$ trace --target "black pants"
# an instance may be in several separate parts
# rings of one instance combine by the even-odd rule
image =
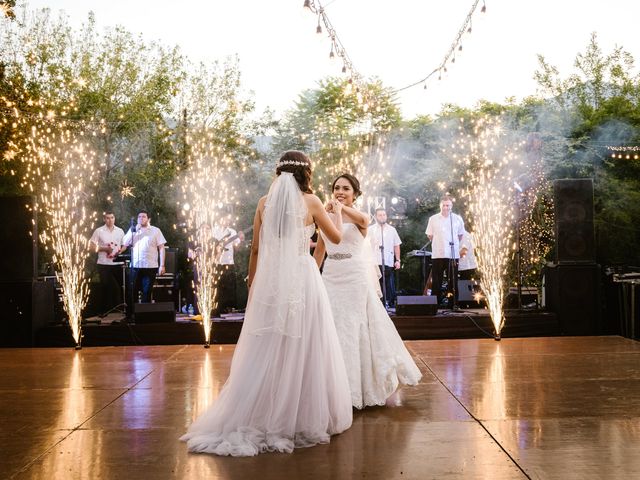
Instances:
[[[133,288],[132,287],[133,303],[138,302],[139,297],[142,303],[150,303],[153,286],[158,269],[159,268],[132,268],[132,277],[131,281]]]
[[[451,260],[447,258],[436,258],[432,260],[432,294],[437,296],[438,300],[438,304],[440,304],[444,298],[449,298],[449,305],[452,306],[453,302],[452,296],[450,297],[446,294],[449,292],[453,293],[453,288],[455,284],[456,300],[457,298],[457,288],[458,266],[458,260]],[[447,276],[447,289],[443,290],[443,282],[445,271]]]
[[[236,293],[236,274],[235,265],[217,265],[219,277],[217,288],[217,311],[221,313],[228,313],[232,308],[236,308],[237,304]]]
[[[97,264],[97,268],[100,280],[100,313],[104,314],[116,306],[122,304],[122,296],[121,292],[122,286],[122,265],[109,265]]]
[[[385,291],[382,284],[383,278],[386,280],[386,297],[387,305],[391,307],[395,305],[396,298],[395,281],[395,269],[385,265],[384,273],[382,270],[382,266],[378,265],[383,276],[379,279],[381,291],[385,294]],[[384,304],[384,294],[382,300]]]

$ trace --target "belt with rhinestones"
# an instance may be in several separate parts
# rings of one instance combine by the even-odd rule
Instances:
[[[336,254],[332,254],[328,255],[328,258],[334,260],[342,260],[347,259],[352,257],[352,254],[348,253],[334,253]]]

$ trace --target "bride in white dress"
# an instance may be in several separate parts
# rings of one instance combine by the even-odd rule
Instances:
[[[328,442],[330,435],[341,433],[352,424],[352,410],[349,383],[328,297],[316,265],[309,252],[309,240],[315,229],[314,221],[330,241],[340,242],[342,235],[341,205],[334,201],[332,221],[319,199],[310,191],[311,165],[308,157],[301,152],[291,151],[285,153],[277,163],[276,176],[267,196],[260,199],[255,216],[249,271],[249,299],[242,331],[234,353],[229,377],[215,402],[195,420],[181,440],[187,441],[189,451],[238,456],[251,456],[267,451],[292,452],[294,447],[305,447]]]
[[[313,255],[320,266],[327,252],[328,256],[325,261],[322,276],[331,301],[331,305],[347,369],[353,406],[360,409],[366,406],[385,405],[386,400],[394,393],[400,384],[416,386],[422,375],[402,341],[377,294],[377,278],[372,270],[374,266],[369,242],[366,238],[369,216],[353,208],[353,203],[360,193],[359,181],[348,173],[337,178],[332,185],[333,199],[342,204],[342,213],[344,217],[342,242],[336,242],[322,232]],[[330,203],[326,209],[333,212],[335,203]]]

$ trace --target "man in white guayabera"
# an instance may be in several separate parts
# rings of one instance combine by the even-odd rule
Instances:
[[[137,226],[132,218],[132,226],[123,238],[123,245],[132,247],[131,252],[132,276],[131,283],[133,287],[134,301],[139,300],[143,303],[151,302],[151,293],[156,275],[161,275],[165,273],[165,247],[166,241],[160,229],[150,224],[150,217],[148,211],[140,210],[137,217]]]
[[[447,271],[448,286],[447,290],[451,293],[447,297],[449,306],[455,306],[454,291],[457,295],[458,260],[460,256],[460,242],[465,231],[463,219],[458,215],[452,212],[453,203],[450,196],[446,195],[440,199],[440,213],[434,215],[429,218],[425,233],[432,242],[432,291],[438,298],[438,303],[441,304],[446,294],[443,290],[443,273]]]
[[[97,259],[97,268],[100,280],[100,313],[105,314],[123,301],[121,298],[122,283],[123,279],[122,274],[123,262],[114,261],[115,257],[120,253],[124,235],[124,231],[115,224],[115,214],[111,211],[105,211],[103,215],[104,225],[99,227],[94,231],[90,240],[92,249],[98,252]]]

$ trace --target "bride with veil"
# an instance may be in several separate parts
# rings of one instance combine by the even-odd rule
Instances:
[[[332,202],[333,220],[328,216],[322,203],[310,190],[311,162],[303,152],[288,151],[276,163],[276,177],[266,197],[260,199],[256,211],[249,269],[249,299],[241,334],[234,353],[230,374],[218,397],[208,409],[193,422],[181,440],[186,441],[189,451],[238,456],[252,456],[260,453],[274,451],[291,453],[294,448],[329,442],[330,435],[341,433],[352,425],[352,411],[349,383],[328,297],[314,260],[309,254],[309,242],[316,223],[325,236],[338,244],[342,236],[341,204]]]

